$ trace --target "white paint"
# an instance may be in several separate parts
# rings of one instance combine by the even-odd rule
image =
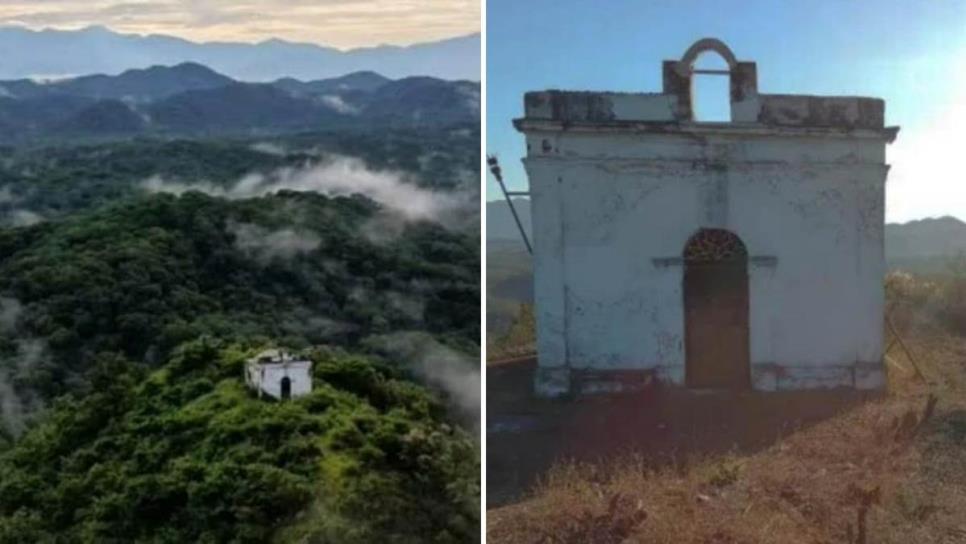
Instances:
[[[514,121],[528,141],[525,165],[530,179],[538,359],[536,390],[541,395],[621,390],[630,375],[632,387],[654,379],[683,386],[686,366],[682,252],[689,238],[702,228],[728,229],[742,239],[749,253],[749,343],[752,387],[761,391],[845,386],[870,390],[884,387],[883,355],[885,146],[899,129],[883,127],[884,103],[878,99],[758,94],[755,63],[737,61],[724,43],[704,38],[692,46],[680,61],[665,61],[665,94],[631,94],[547,91],[526,94],[525,118]],[[696,123],[691,120],[690,75],[695,56],[711,48],[729,61],[733,123]]]
[[[570,370],[655,370],[663,380],[684,384],[683,266],[655,264],[655,259],[680,257],[687,239],[701,227],[726,228],[742,238],[751,257],[770,257],[749,264],[751,361],[754,387],[768,390],[846,385],[867,388],[882,387],[883,249],[884,139],[789,134],[776,130],[770,134],[712,133],[695,124],[689,134],[567,131],[528,133],[531,152],[525,162],[531,184],[535,251],[534,269],[539,365],[538,392],[557,395],[569,390]],[[712,198],[714,186],[723,187],[724,200],[719,204]],[[856,363],[874,365],[854,377]],[[544,152],[545,139],[553,144]]]
[[[312,364],[310,360],[285,353],[278,350],[267,350],[248,360],[246,364],[245,376],[246,384],[251,388],[257,391],[260,397],[264,394],[276,399],[282,400],[282,383],[284,379],[289,378],[291,384],[290,397],[295,398],[306,395],[312,391],[311,368]]]

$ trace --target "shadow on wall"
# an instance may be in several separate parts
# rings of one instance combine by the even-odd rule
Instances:
[[[696,456],[726,453],[748,454],[763,450],[787,435],[854,408],[880,394],[845,389],[770,393],[699,392],[685,389],[655,387],[635,394],[581,398],[575,401],[556,401],[536,399],[531,395],[535,359],[487,367],[487,498],[488,508],[518,501],[553,464],[567,460],[602,462],[629,454],[641,455],[656,467],[678,464]]]

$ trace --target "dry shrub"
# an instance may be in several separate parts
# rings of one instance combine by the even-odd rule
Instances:
[[[892,272],[887,275],[885,285],[887,301],[892,309],[909,327],[918,328],[941,327],[950,333],[956,335],[966,335],[966,259],[962,258],[950,262],[946,273],[927,276],[919,276],[900,271]]]
[[[489,362],[535,354],[536,346],[536,330],[534,310],[533,305],[521,303],[513,320],[506,333],[488,341],[487,350],[487,355]]]
[[[553,468],[528,501],[489,512],[488,541],[509,543],[570,542],[550,539],[552,535],[588,534],[567,529],[574,520],[590,519],[607,511],[607,501],[618,495],[623,505],[637,505],[648,517],[635,527],[629,541],[663,543],[785,543],[846,542],[849,524],[856,524],[856,502],[850,494],[852,487],[894,489],[898,486],[892,480],[897,471],[915,452],[890,446],[891,438],[882,446],[876,436],[892,434],[881,430],[904,413],[903,408],[872,403],[840,418],[832,419],[800,432],[756,455],[709,457],[662,468],[648,468],[647,460],[633,457],[587,465],[565,464]],[[875,511],[868,512],[870,526],[876,521]],[[582,529],[600,526],[584,522]]]

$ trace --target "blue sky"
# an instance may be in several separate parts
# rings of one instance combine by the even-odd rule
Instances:
[[[966,220],[966,177],[959,156],[966,153],[966,0],[934,1],[734,1],[526,0],[487,0],[487,152],[498,154],[512,188],[525,188],[526,178],[519,161],[524,149],[523,137],[512,128],[510,120],[521,115],[523,92],[550,88],[652,92],[660,90],[660,62],[680,57],[690,44],[702,37],[717,37],[729,45],[739,59],[758,62],[759,91],[766,93],[873,96],[886,99],[886,124],[902,126],[898,139],[888,150],[888,162],[893,165],[887,186],[887,220],[900,221],[948,214]],[[490,200],[501,196],[495,182],[488,177],[487,194]],[[713,116],[714,105],[706,105]]]

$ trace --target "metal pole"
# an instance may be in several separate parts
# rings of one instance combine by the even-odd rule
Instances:
[[[489,155],[487,161],[491,172],[497,180],[502,190],[508,205],[517,225],[529,254],[533,254],[532,248],[526,233],[517,213],[511,198],[511,194],[506,188],[502,176],[501,168],[498,163],[497,158],[493,155]],[[521,195],[530,194],[527,192],[514,191],[512,194],[517,195]]]
[[[888,314],[886,316],[886,323],[900,346],[906,354],[912,365],[916,376],[919,378],[922,383],[927,384],[928,383],[920,368],[918,363],[905,343]]]

